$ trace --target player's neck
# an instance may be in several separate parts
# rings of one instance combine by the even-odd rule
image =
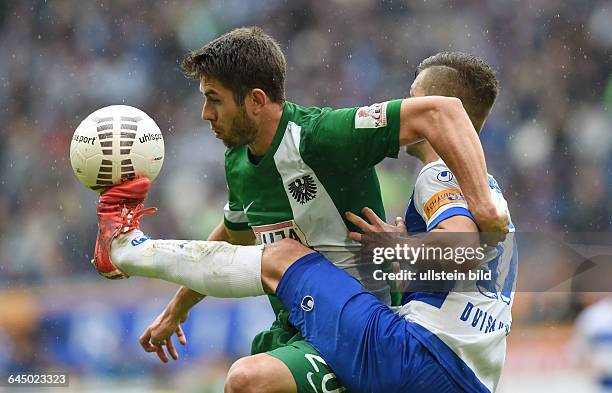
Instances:
[[[248,145],[252,154],[256,156],[264,156],[272,144],[273,141],[282,116],[283,108],[282,104],[271,103],[262,113],[257,136],[253,142]]]

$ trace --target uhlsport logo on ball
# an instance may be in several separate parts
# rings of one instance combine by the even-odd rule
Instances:
[[[73,170],[80,182],[94,191],[101,192],[109,187],[137,177],[146,177],[153,181],[160,172],[164,158],[164,141],[161,131],[153,119],[144,112],[134,107],[123,105],[114,105],[99,109],[88,116],[76,129],[70,145],[70,159]]]

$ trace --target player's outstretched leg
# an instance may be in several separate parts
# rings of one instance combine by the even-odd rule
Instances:
[[[234,246],[225,242],[205,241],[159,240],[150,239],[139,230],[139,219],[143,214],[152,213],[155,209],[143,209],[143,201],[147,194],[150,184],[147,178],[133,180],[111,188],[101,195],[98,205],[98,221],[99,229],[93,263],[99,273],[110,279],[123,278],[133,275],[156,278],[186,286],[202,294],[218,297],[235,297],[265,295],[261,282],[261,264],[262,246]]]
[[[126,234],[118,236],[112,243],[111,257],[116,266],[128,275],[162,279],[187,287],[201,294],[215,297],[230,298],[265,295],[261,280],[261,259],[263,246],[238,246],[219,241],[195,241],[150,239],[137,229]]]

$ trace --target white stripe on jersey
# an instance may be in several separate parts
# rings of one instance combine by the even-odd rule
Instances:
[[[303,159],[300,152],[301,127],[290,120],[280,145],[274,155],[275,164],[284,184],[295,222],[308,240],[309,245],[339,267],[358,279],[367,290],[371,292],[386,305],[390,303],[389,287],[386,282],[373,279],[373,272],[377,267],[372,264],[359,264],[361,245],[348,237],[348,230],[331,197],[313,170]],[[289,194],[290,184],[305,177],[309,178],[317,190],[317,197],[305,203],[301,203]]]

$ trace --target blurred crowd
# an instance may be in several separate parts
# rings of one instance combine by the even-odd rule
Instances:
[[[203,100],[194,81],[186,80],[178,69],[179,58],[233,27],[258,24],[277,39],[288,57],[287,99],[305,105],[340,107],[365,105],[407,95],[418,62],[439,51],[460,50],[480,56],[497,69],[502,91],[482,134],[489,169],[498,179],[510,204],[514,222],[520,231],[610,231],[612,224],[612,39],[612,0],[565,1],[547,0],[512,2],[497,0],[424,1],[314,0],[272,0],[40,1],[28,0],[0,3],[0,204],[0,288],[14,288],[26,285],[54,285],[98,279],[89,264],[96,236],[95,195],[78,183],[70,167],[68,147],[72,133],[82,119],[99,107],[122,103],[142,108],[157,121],[165,135],[166,151],[165,164],[148,201],[161,209],[156,216],[146,218],[144,228],[154,237],[204,239],[221,218],[226,191],[223,169],[223,147],[200,117]],[[416,161],[402,154],[399,160],[386,160],[379,168],[389,215],[402,214],[411,192],[411,182],[419,169]]]

